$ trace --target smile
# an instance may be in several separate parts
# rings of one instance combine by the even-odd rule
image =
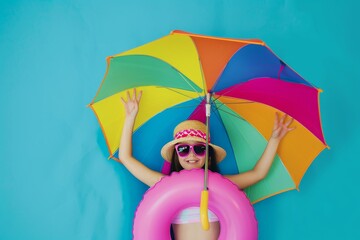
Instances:
[[[191,164],[196,163],[200,160],[187,160],[186,162]]]

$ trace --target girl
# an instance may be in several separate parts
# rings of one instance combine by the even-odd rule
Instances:
[[[162,157],[167,161],[171,162],[171,171],[179,171],[183,169],[187,170],[204,167],[205,163],[206,126],[201,122],[194,120],[188,120],[179,124],[174,131],[174,140],[164,145],[161,151]],[[132,98],[127,91],[127,100],[121,98],[126,114],[119,149],[119,158],[121,162],[134,176],[144,183],[151,187],[162,178],[164,174],[150,169],[133,157],[132,152],[132,134],[135,121],[139,108],[139,103],[141,98],[142,92],[136,93],[136,89],[134,89]],[[271,166],[281,139],[290,131],[295,127],[289,127],[293,119],[285,121],[286,115],[280,117],[276,114],[272,135],[261,157],[253,169],[247,172],[234,175],[224,176],[235,183],[241,190],[260,181],[266,176]],[[199,216],[200,212],[199,208],[190,208],[182,211],[175,218],[172,225],[176,240],[197,239],[217,239],[220,232],[220,225],[216,215],[209,211],[210,230],[206,231],[202,229]],[[226,153],[224,149],[209,142],[209,169],[213,171],[217,171],[217,163],[224,159]]]

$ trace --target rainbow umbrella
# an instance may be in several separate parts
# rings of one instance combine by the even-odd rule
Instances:
[[[108,57],[106,74],[96,95],[89,105],[96,115],[101,127],[111,158],[116,158],[124,119],[123,107],[119,98],[126,95],[126,91],[136,88],[143,91],[143,95],[134,131],[133,145],[135,157],[151,168],[160,171],[166,172],[169,166],[160,156],[160,149],[164,144],[172,139],[172,131],[179,122],[188,119],[195,119],[205,122],[205,111],[206,95],[210,93],[211,114],[209,122],[212,143],[222,146],[227,152],[227,157],[219,164],[221,174],[233,174],[247,171],[253,168],[263,152],[271,133],[276,112],[285,113],[294,118],[295,131],[288,134],[282,142],[268,176],[260,182],[244,190],[252,203],[282,192],[298,188],[302,178],[312,162],[321,151],[327,147],[322,130],[319,107],[320,90],[305,80],[280,59],[260,40],[247,40],[212,37],[178,31],[173,31],[168,35],[142,46]]]

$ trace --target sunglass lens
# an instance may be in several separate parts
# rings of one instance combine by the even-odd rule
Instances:
[[[206,149],[205,145],[195,145],[194,148],[195,153],[200,156],[204,155],[204,154],[206,150]]]
[[[184,156],[188,155],[190,148],[190,146],[188,145],[180,145],[178,146],[177,147],[177,151],[180,156]]]

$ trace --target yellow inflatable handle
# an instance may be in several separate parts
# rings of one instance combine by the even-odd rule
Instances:
[[[200,214],[201,222],[203,230],[209,230],[210,227],[208,217],[208,192],[207,190],[203,190],[201,193],[201,199],[200,210]]]

